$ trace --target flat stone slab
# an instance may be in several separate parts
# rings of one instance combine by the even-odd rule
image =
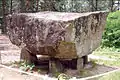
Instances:
[[[7,17],[7,28],[9,37],[12,43],[22,48],[27,47],[29,51],[33,54],[48,55],[53,57],[62,58],[75,58],[84,56],[89,54],[98,47],[101,41],[102,35],[104,28],[106,20],[107,12],[102,11],[98,12],[80,13],[75,13],[57,12],[53,12],[45,11],[47,12],[29,13],[24,13],[14,14],[10,16]]]

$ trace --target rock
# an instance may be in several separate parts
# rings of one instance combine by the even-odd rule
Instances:
[[[45,11],[47,12],[29,13],[24,13],[14,14],[10,16],[7,17],[7,32],[10,39],[12,43],[18,46],[23,48],[26,47],[32,54],[36,55],[38,54],[43,55],[47,55],[53,57],[64,59],[71,59],[79,57],[80,58],[89,54],[93,51],[98,47],[100,43],[102,38],[102,34],[104,29],[105,24],[107,15],[107,12],[102,11],[98,12],[80,13],[73,13],[57,12],[53,12]]]
[[[60,72],[64,72],[64,68],[62,63],[61,63],[59,59],[55,59],[53,58],[49,60],[49,72],[53,73],[51,74],[56,74]]]
[[[84,64],[82,63],[84,63],[83,58],[78,58],[77,61],[77,69],[79,72],[82,68],[83,69]]]
[[[37,56],[29,52],[30,51],[25,48],[22,48],[20,57],[21,61],[23,60],[27,62],[29,64],[33,63],[37,64]]]
[[[88,63],[84,65],[84,69],[90,69],[94,67],[95,67],[95,62],[94,64],[91,62]]]

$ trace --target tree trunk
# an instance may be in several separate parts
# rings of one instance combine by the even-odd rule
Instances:
[[[98,0],[96,0],[96,1],[95,7],[96,5],[95,10],[96,12],[98,9]]]
[[[114,0],[110,0],[109,3],[110,10],[112,13],[113,10]]]
[[[87,0],[89,1],[90,11],[92,11],[93,13],[94,9],[94,4],[93,0]]]
[[[21,7],[20,12],[22,12],[20,13],[25,12],[25,5],[24,0],[20,0],[20,9]]]
[[[12,1],[14,0],[11,0],[11,3],[10,14],[12,14]]]
[[[38,12],[39,2],[39,0],[36,0],[36,12]]]
[[[120,0],[118,0],[118,10],[120,10]]]
[[[55,6],[55,4],[56,0],[43,0],[44,2],[45,3],[41,3],[41,10],[44,11],[56,11]]]
[[[6,0],[2,0],[2,8],[3,12],[2,10],[3,14],[2,12],[3,17],[3,21],[2,32],[4,35],[6,32],[6,27],[5,23],[6,19],[6,12],[5,12]]]

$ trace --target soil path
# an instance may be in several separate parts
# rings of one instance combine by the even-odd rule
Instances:
[[[20,60],[19,56],[20,58],[20,51],[21,49],[11,43],[8,37],[4,35],[0,35],[0,49],[1,59],[3,64],[10,63],[15,61],[19,61]]]

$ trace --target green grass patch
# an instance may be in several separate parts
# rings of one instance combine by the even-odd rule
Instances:
[[[93,61],[98,64],[101,64],[109,66],[120,66],[120,53],[116,52],[111,52],[101,51],[103,52],[99,51],[95,51],[94,53],[93,51],[93,55],[101,57],[105,57],[113,60],[109,60],[95,59],[91,59],[91,61]]]
[[[94,52],[93,55],[100,56],[104,56],[111,59],[120,60],[120,53],[115,53],[111,52],[113,53],[109,52],[108,53],[106,52]]]
[[[120,60],[111,61],[109,60],[103,60],[99,59],[95,60],[96,59],[91,59],[89,60],[93,61],[98,64],[109,66],[118,66],[119,68],[120,64]]]
[[[120,61],[120,52],[117,51],[120,49],[112,48],[107,48],[109,47],[103,48],[99,47],[99,48],[95,50],[92,54],[96,56],[101,56],[102,57],[103,56],[108,58],[113,59]]]
[[[111,73],[109,74],[98,78],[97,80],[120,80],[120,71],[116,71],[118,72]]]
[[[89,59],[92,61],[98,64],[102,64],[108,66],[113,66],[120,67],[120,52],[118,51],[116,50],[118,49],[112,48],[98,48],[97,50],[93,52],[93,55],[101,57],[106,57],[114,60],[109,60],[95,59]],[[118,72],[114,72],[100,77],[98,77],[94,79],[91,80],[120,80],[120,71],[116,71]]]

